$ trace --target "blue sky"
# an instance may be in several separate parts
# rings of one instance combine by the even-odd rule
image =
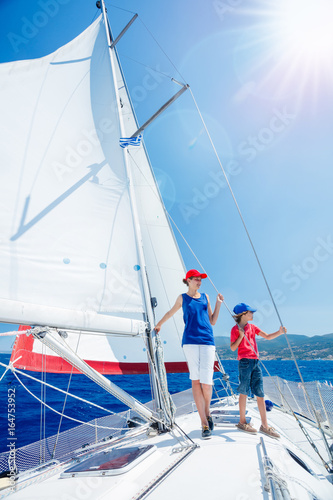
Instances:
[[[333,157],[333,49],[331,31],[333,8],[329,0],[273,0],[269,2],[251,0],[142,2],[126,1],[106,4],[113,31],[116,36],[136,11],[140,18],[121,42],[118,48],[138,119],[141,124],[168,98],[180,89],[169,77],[189,83],[228,177],[277,304],[283,322],[291,334],[318,335],[333,332],[329,311],[332,305],[333,249],[332,213]],[[145,131],[144,137],[167,209],[215,285],[224,295],[230,309],[238,302],[249,303],[258,309],[254,321],[266,332],[278,330],[278,320],[232,198],[225,185],[220,167],[195,108],[191,95],[188,91]],[[55,50],[75,37],[97,17],[95,1],[63,0],[18,0],[0,3],[1,62],[40,57]],[[234,322],[224,308],[214,331],[216,335],[228,335]],[[187,268],[200,267],[176,231]],[[214,299],[216,291],[207,281],[202,288]],[[170,59],[157,46],[149,32],[153,34]],[[0,349],[8,347],[9,341],[0,340]]]

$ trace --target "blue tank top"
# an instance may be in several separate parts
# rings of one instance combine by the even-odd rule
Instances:
[[[213,330],[209,320],[208,311],[208,302],[206,294],[202,293],[199,298],[193,298],[185,293],[182,296],[183,301],[182,301],[183,317],[185,325],[182,341],[182,345],[187,344],[194,344],[215,345],[214,341]]]

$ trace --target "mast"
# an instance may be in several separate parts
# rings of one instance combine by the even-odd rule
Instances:
[[[135,234],[140,264],[140,270],[144,295],[145,307],[148,320],[148,325],[146,331],[148,346],[148,361],[152,375],[151,379],[153,387],[153,391],[158,413],[164,413],[166,420],[173,422],[169,413],[163,402],[163,397],[161,393],[161,384],[157,367],[157,360],[155,354],[155,348],[156,344],[155,333],[153,329],[155,322],[152,302],[146,270],[139,219],[131,171],[129,166],[127,150],[123,151],[127,175],[129,180],[129,193],[134,223]],[[102,10],[109,49],[110,60],[115,90],[117,98],[117,105],[121,131],[124,136],[124,127],[120,105],[120,101],[117,83],[115,79],[115,57],[117,58],[115,51],[116,42],[138,16],[133,17],[126,27],[114,42],[113,39],[106,11],[104,0],[102,0],[95,5]],[[124,80],[125,88],[128,89]],[[159,424],[159,428],[163,427]],[[128,98],[129,94],[127,90]]]

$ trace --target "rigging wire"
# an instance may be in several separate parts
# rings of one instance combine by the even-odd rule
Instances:
[[[280,323],[283,327],[283,323],[269,285],[262,267],[258,256],[239,206],[223,167],[222,163],[219,157],[203,117],[190,87],[189,88],[190,92],[194,103],[212,147],[221,169],[232,197],[235,204],[243,225],[259,267],[259,268],[265,283],[273,305]],[[151,31],[139,16],[139,20],[164,55],[180,77],[185,81],[185,79]],[[205,270],[202,264],[194,253],[169,213],[167,211],[167,214],[188,247],[196,259],[202,269]],[[304,382],[302,375],[300,371],[287,335],[285,334],[286,340],[294,362],[300,378],[303,384]],[[133,14],[136,12],[131,11],[109,3],[109,6],[119,10]],[[224,305],[232,317],[232,313],[227,305],[226,301],[224,301]],[[208,274],[208,279],[216,291],[218,291]],[[94,20],[97,15],[97,11],[93,17],[93,18]],[[170,77],[161,72],[158,72],[165,76]]]
[[[45,385],[41,384],[40,409],[40,442],[39,440],[40,446],[40,458],[41,464],[45,459],[45,449],[43,445],[45,437],[45,429],[46,421],[45,417],[46,405],[46,390]],[[43,379],[47,378],[46,377],[45,362],[46,364],[45,355],[45,347],[43,344],[42,349],[42,360],[41,379],[42,383],[47,381]]]
[[[120,55],[122,59],[127,59],[154,72],[155,73],[160,75],[164,77],[169,80],[174,81],[172,77],[169,75],[149,65],[139,61],[127,55],[123,54],[118,50],[118,54]]]
[[[216,150],[201,114],[198,106],[197,109],[205,128],[216,155],[230,191],[235,203],[251,245],[258,264],[266,285],[279,320],[282,327],[283,324],[273,296],[263,270],[250,236],[248,231],[244,220],[235,197],[232,190],[222,165],[217,154]],[[41,396],[41,402],[44,407],[44,419],[41,415],[41,420],[44,420],[44,438],[45,436],[45,407],[51,408],[46,404],[46,387]],[[289,340],[285,334],[287,341],[288,345],[295,363],[301,380],[304,385],[304,381],[300,371],[295,357],[292,350]],[[174,222],[169,214],[167,213],[168,217],[170,218],[181,235],[186,242],[185,239]],[[166,55],[165,53],[152,34],[151,35],[164,53]],[[225,306],[228,310],[231,315],[233,315],[225,302],[224,301]],[[68,391],[67,391],[63,409],[64,410],[67,398]],[[197,106],[196,102],[192,93],[191,88],[190,90],[191,94],[196,106]],[[215,289],[216,291],[217,289],[209,277],[209,280]],[[198,259],[197,260],[203,270],[204,268],[200,263]],[[170,59],[168,58],[172,65],[175,67]],[[44,362],[44,355],[43,357],[42,366]],[[46,373],[45,375],[45,384],[46,382]],[[181,73],[175,68],[179,74]],[[191,250],[194,256],[195,255],[193,251]],[[34,397],[38,398],[31,393]],[[125,8],[120,10],[126,10]],[[144,25],[148,31],[148,28]],[[266,368],[265,368],[268,374],[269,374]],[[14,374],[16,376],[15,371]]]
[[[175,70],[185,83],[186,80],[178,69],[165,51],[152,33],[142,20],[140,16],[138,18],[147,31],[155,42],[164,55]]]
[[[219,164],[228,187],[241,220],[255,257],[270,297],[274,308],[281,326],[283,326],[283,323],[270,287],[256,250],[236,198],[233,191],[219,156],[204,119],[190,87],[189,88],[191,96],[207,135],[217,160]],[[139,16],[140,21],[152,38],[156,44],[175,70],[185,82],[186,80],[157,40],[149,29]],[[168,212],[165,211],[172,222],[201,267],[204,271],[204,267],[195,254]],[[292,356],[302,383],[304,382],[291,346],[286,334],[285,335],[288,346]],[[208,278],[215,290],[218,291],[208,274]],[[226,303],[224,302],[225,306],[231,315],[233,315]]]
[[[188,242],[170,214],[165,208],[166,214],[179,234],[190,251],[202,270],[206,272],[205,268],[204,267]],[[143,176],[147,183],[149,186],[149,184],[144,174],[135,160],[133,156],[129,151],[129,154],[140,173]],[[261,365],[265,370],[267,374],[271,379],[272,377],[267,368],[264,364],[260,358],[259,360]],[[208,279],[217,293],[219,292],[214,283],[209,276],[207,272]],[[233,318],[233,314],[227,304],[225,299],[223,303],[226,308]],[[277,390],[280,394],[282,399],[286,400],[285,399],[279,387],[278,387],[273,380],[274,385],[275,385]],[[286,402],[291,412],[298,422],[297,417],[290,406],[288,402]],[[244,334],[250,346],[253,351],[257,355],[249,340],[245,334]],[[150,185],[152,191],[156,197],[159,195],[155,192]],[[223,366],[221,362],[218,357],[219,366]],[[313,411],[314,415],[317,414]]]
[[[185,79],[166,52],[162,47],[154,35],[141,18],[142,17],[138,15],[138,19],[143,26],[146,30],[147,32],[152,38],[161,51],[168,60],[171,65],[184,82],[186,81]],[[153,68],[150,68],[149,66],[139,62],[137,60],[131,59],[137,63],[147,67],[166,77],[171,79],[172,78],[168,75]],[[109,6],[125,12],[127,12],[133,15],[137,14],[137,13],[130,10],[119,7],[112,4],[108,4]]]
[[[272,301],[274,307],[281,325],[282,327],[283,324],[273,296],[268,283],[255,248],[236,199],[228,179],[224,170],[223,166],[204,120],[193,94],[193,93],[189,85],[189,89],[194,103],[201,120],[214,152],[224,176],[242,222],[250,243],[264,280]],[[152,33],[143,21],[140,16],[138,18],[159,48],[175,70],[185,83],[186,80],[178,69]],[[166,211],[168,216],[175,226],[199,264],[204,271],[204,268],[185,239],[168,212]],[[218,291],[211,279],[207,276],[215,290]],[[225,305],[232,316],[231,310]],[[288,340],[288,344],[291,350],[291,347]],[[125,8],[120,10],[126,10]]]
[[[260,261],[251,237],[239,206],[220,159],[210,134],[191,89],[189,88],[192,98],[208,137],[228,187],[241,220],[260,270],[262,276],[269,294],[280,324],[283,328],[283,323],[275,300]],[[285,338],[302,384],[303,384],[305,393],[310,404],[325,444],[332,458],[332,452],[329,447],[320,422],[317,416],[314,406],[306,389],[304,380],[286,332],[284,332]],[[265,366],[266,371],[268,372]]]
[[[270,287],[256,250],[236,198],[232,189],[229,181],[206,124],[192,91],[190,87],[189,88],[193,101],[205,130],[217,160],[219,164],[228,187],[247,236],[267,289],[279,321],[280,325],[283,326],[282,320]],[[165,56],[178,74],[179,74],[184,81],[186,81],[178,69],[161,46],[152,33],[141,19],[139,16],[140,21]],[[287,344],[301,381],[304,386],[304,380],[300,370],[292,348],[286,333],[284,332]],[[166,213],[175,226],[177,230],[196,259],[202,269],[205,271],[204,267],[194,253],[170,215],[165,209]],[[315,414],[316,415],[312,402],[307,392],[306,391],[307,396]],[[225,301],[224,304],[232,317],[233,315]],[[214,284],[208,275],[209,280],[216,291],[218,291]],[[319,428],[321,429],[320,421],[316,418]],[[265,368],[270,377],[270,375],[266,367]]]
[[[98,10],[97,10],[93,16],[91,20],[90,25],[93,23],[98,16],[99,15]]]
[[[77,356],[69,344],[63,339],[65,338],[60,337],[60,342],[61,342],[63,347],[64,347],[71,353],[78,357],[79,361],[84,361],[78,356]],[[65,358],[64,359],[71,364],[80,371],[82,371],[80,367],[76,363]],[[119,400],[127,406],[128,406],[126,399],[125,401],[119,394],[115,397]],[[61,357],[63,357],[61,353],[56,348],[52,348],[54,352]],[[158,422],[162,423],[159,418],[156,417],[156,415],[153,415],[153,419]],[[85,373],[84,374],[95,382],[97,381],[93,380],[91,374]],[[140,414],[140,409],[136,406],[135,411]],[[142,404],[133,398],[135,401],[141,405]],[[147,415],[144,415],[143,418],[147,419]],[[105,376],[104,378],[107,382],[108,381]],[[108,392],[109,394],[113,394],[109,391]],[[89,367],[86,362],[87,367],[91,368]],[[99,373],[96,371],[95,369],[96,373]]]
[[[229,189],[248,238],[256,259],[261,273],[268,291],[281,326],[283,326],[282,320],[265,274],[244,219],[236,198],[234,194],[218,154],[198,105],[190,88],[189,87],[192,98],[198,113],[206,132]],[[304,388],[305,393],[313,411],[319,429],[322,435],[323,440],[330,455],[332,455],[323,430],[314,408],[313,404],[304,384],[305,384],[292,348],[286,333],[284,332],[285,337],[299,376]],[[165,213],[173,224],[203,271],[206,272],[204,267],[198,258],[180,230],[164,206]],[[323,459],[294,412],[288,402],[287,404],[307,438],[321,459],[326,469],[330,468],[324,459]],[[139,170],[142,176],[146,179],[142,171],[129,151],[130,156]],[[261,365],[262,365],[270,378],[271,376],[268,370],[261,360],[260,361]],[[212,280],[209,277],[208,273],[206,273],[210,282],[216,291],[218,291]],[[233,314],[224,300],[224,304],[231,316],[233,317]],[[282,394],[279,387],[277,385],[277,389],[283,399],[285,399]],[[151,189],[157,197],[158,196],[152,188]]]
[[[23,375],[23,376],[32,380],[55,390],[61,393],[66,394],[71,397],[87,404],[95,407],[112,415],[116,415],[121,417],[121,418],[125,419],[127,418],[104,407],[83,398],[70,393],[34,377],[15,368],[12,363],[6,365],[0,362],[0,365],[6,367],[6,372],[10,369],[16,378],[19,382],[27,391],[33,397],[42,404],[56,413],[60,415],[62,414],[48,405],[37,396],[28,389],[18,376],[17,374]],[[95,424],[91,424],[73,418],[66,415],[64,417],[82,424],[86,425],[90,425],[95,427]],[[110,429],[121,430],[124,428],[116,428],[112,427]],[[108,427],[99,426],[99,427],[108,429]]]
[[[66,405],[69,392],[69,388],[71,383],[74,367],[73,365],[72,365],[67,387],[67,389],[64,400],[62,411],[59,422],[58,429],[55,441],[54,448],[52,453],[52,457],[56,456],[55,455],[57,445],[60,433],[60,429],[62,424],[65,408]],[[81,337],[81,331],[77,340],[76,350],[75,352],[77,353]]]
[[[114,5],[110,3],[108,3],[108,6],[116,9],[119,10],[130,13],[131,14],[136,14],[136,12],[120,7],[116,5]]]
[[[282,393],[278,385],[276,384],[264,363],[259,359],[260,363],[263,367],[268,375],[272,380],[277,390],[280,394],[282,400],[284,400],[289,410],[295,418],[306,437],[322,461],[326,469],[330,468],[321,455],[302,424],[293,410],[289,403],[285,398]],[[187,246],[204,272],[205,270],[198,258],[191,247],[178,227],[164,206],[165,212],[175,227]],[[139,166],[131,154],[129,153],[131,158],[141,174],[144,178],[149,186],[156,197],[158,196],[157,192],[153,190]],[[313,412],[317,421],[320,430],[321,430],[325,444],[326,444],[326,438],[323,432],[319,422],[317,418],[317,414]],[[251,343],[247,337],[245,333],[244,334],[253,352],[257,355]],[[227,305],[225,301],[223,303],[233,318],[233,314]],[[212,281],[208,275],[209,280],[216,291],[218,292],[217,288]],[[311,405],[312,405],[311,399],[306,392]],[[219,367],[223,364],[219,362]],[[303,384],[304,387],[304,381]]]
[[[197,446],[193,441],[178,424],[174,421],[172,414],[172,409],[168,408],[168,402],[165,401],[164,390],[163,392],[162,384],[160,378],[157,373],[156,365],[154,361],[151,356],[149,349],[147,351],[147,355],[150,359],[149,367],[151,366],[158,384],[160,392],[164,401],[163,402],[164,410],[167,414],[168,419],[172,422],[172,427],[165,423],[163,424],[172,432],[177,428],[183,439],[187,442],[192,442],[191,446]],[[174,438],[181,444],[181,441],[174,432],[173,433]],[[171,397],[169,393],[168,391],[169,396]]]
[[[18,381],[28,393],[38,401],[44,406],[59,415],[63,414],[43,401],[30,391],[20,379],[17,375],[15,370],[14,375]],[[96,428],[96,423],[92,424],[88,422],[81,421],[78,419],[66,415],[63,416],[68,419],[81,424],[90,426]],[[121,430],[124,428],[118,428],[102,426],[98,426],[98,427],[108,429],[117,430]]]

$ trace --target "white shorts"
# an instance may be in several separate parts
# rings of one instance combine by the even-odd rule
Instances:
[[[211,345],[207,345],[185,344],[183,347],[184,352],[187,362],[191,380],[200,380],[200,384],[201,383],[209,385],[213,385],[214,362],[215,360],[215,346]]]

